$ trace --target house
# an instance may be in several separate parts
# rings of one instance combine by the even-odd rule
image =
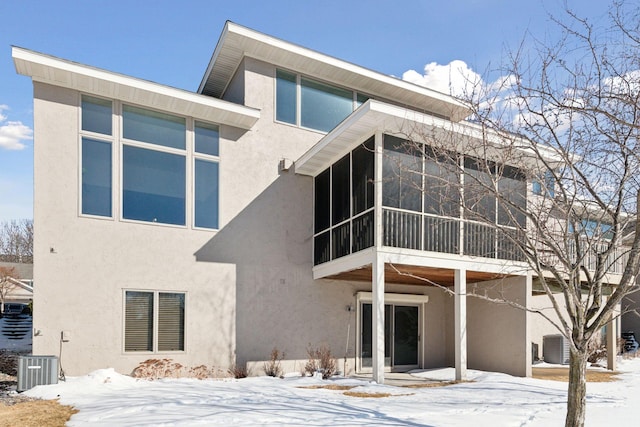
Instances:
[[[186,91],[14,47],[13,58],[18,73],[32,77],[34,89],[35,165],[35,247],[34,354],[57,354],[63,345],[63,363],[70,376],[109,366],[126,374],[146,359],[171,359],[184,366],[249,366],[257,374],[274,347],[285,353],[284,370],[299,372],[306,362],[308,346],[330,346],[344,372],[369,372],[380,382],[387,371],[455,366],[458,378],[464,377],[467,367],[530,376],[532,360],[531,341],[540,341],[545,329],[534,329],[532,315],[524,310],[465,296],[470,286],[491,296],[497,293],[522,307],[533,307],[533,275],[507,240],[465,218],[440,199],[444,190],[436,184],[416,191],[410,174],[415,164],[434,166],[425,145],[418,153],[403,150],[403,135],[416,128],[439,137],[480,138],[480,129],[464,121],[470,110],[458,99],[227,22],[197,92]],[[515,204],[527,198],[531,184],[507,164]],[[466,171],[482,178],[477,156],[460,147]]]
[[[12,272],[14,277],[8,277],[0,287],[0,293],[2,293],[3,306],[7,303],[27,304],[33,300],[33,263],[2,262],[0,261],[0,273],[5,272]]]

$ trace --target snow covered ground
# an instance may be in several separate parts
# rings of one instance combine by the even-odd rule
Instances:
[[[71,418],[68,426],[190,426],[194,425],[363,426],[545,426],[563,425],[566,400],[566,383],[526,378],[517,378],[502,374],[470,371],[475,381],[446,387],[416,389],[381,385],[353,379],[334,379],[326,382],[316,378],[289,377],[284,379],[257,377],[235,380],[212,380],[176,379],[152,381],[138,380],[118,374],[111,369],[103,369],[82,377],[68,378],[65,383],[37,387],[24,394],[48,399],[59,398],[62,404],[73,405],[80,411]],[[587,426],[637,425],[640,417],[640,359],[620,360],[619,371],[624,372],[616,383],[588,383]],[[300,388],[308,385],[355,385],[351,391],[370,393],[388,393],[393,396],[382,398],[349,397],[337,390]],[[454,376],[451,368],[421,374],[444,379]]]

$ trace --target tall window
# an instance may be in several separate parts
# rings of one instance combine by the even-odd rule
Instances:
[[[122,128],[117,132],[113,132],[112,123],[119,123],[113,120],[113,102],[88,96],[82,96],[82,169],[81,214],[111,217],[113,213],[112,200],[120,200],[122,219],[184,226],[188,224],[198,228],[217,229],[219,225],[219,126],[148,109],[116,103],[122,115]],[[117,143],[121,150],[121,167],[114,168],[112,157],[112,145]],[[112,186],[114,169],[119,176],[122,187],[115,199]],[[188,204],[193,206],[191,219],[187,218]],[[187,182],[193,183],[193,191],[187,192]],[[192,142],[188,143],[190,134],[194,136]],[[192,178],[186,175],[190,169]]]
[[[331,85],[297,75],[297,74],[281,70],[276,70],[276,120],[282,122],[298,125],[306,128],[329,132],[350,114],[360,105],[366,101],[368,97],[350,90]]]
[[[152,292],[142,291],[125,291],[125,351],[161,352],[166,351],[184,351],[185,319],[185,293]]]
[[[81,143],[81,210],[82,214],[108,217],[112,217],[112,105],[111,101],[98,98],[82,96]]]

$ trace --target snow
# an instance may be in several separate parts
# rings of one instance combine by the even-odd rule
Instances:
[[[544,426],[564,424],[567,384],[562,382],[513,377],[509,375],[469,370],[473,382],[433,388],[408,388],[383,385],[351,378],[338,378],[326,381],[316,378],[287,377],[283,379],[267,377],[220,380],[173,379],[151,381],[136,379],[118,374],[112,369],[103,369],[82,377],[67,378],[66,382],[53,385],[36,387],[23,394],[48,399],[59,398],[61,404],[72,405],[80,411],[69,420],[68,426],[190,426],[194,425],[363,426],[508,426]],[[619,360],[620,381],[588,384],[587,426],[636,425],[640,403],[640,359]],[[350,391],[366,393],[388,393],[392,396],[381,398],[350,397],[337,390],[300,388],[328,384],[357,386]],[[449,368],[412,373],[417,376],[441,380],[453,380],[454,370]]]

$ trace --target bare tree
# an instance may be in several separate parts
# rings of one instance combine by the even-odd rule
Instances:
[[[597,27],[568,10],[565,18],[554,20],[562,31],[561,40],[551,43],[533,40],[536,49],[520,49],[510,55],[505,78],[492,85],[475,85],[467,100],[473,111],[472,119],[444,132],[436,126],[417,126],[406,130],[404,153],[421,161],[415,164],[406,158],[397,162],[396,173],[407,186],[404,196],[411,197],[411,185],[423,194],[425,211],[443,217],[460,215],[464,220],[462,247],[444,251],[524,262],[535,278],[536,284],[548,297],[557,317],[537,311],[554,325],[570,344],[570,367],[566,426],[584,426],[586,410],[586,362],[600,335],[601,328],[614,317],[623,297],[638,289],[636,283],[640,262],[640,224],[638,220],[640,151],[640,8],[630,9],[623,4],[613,3],[605,26]],[[535,311],[498,296],[480,291],[474,296]],[[433,236],[440,231],[444,220],[433,220]]]
[[[7,221],[0,224],[0,260],[8,262],[32,262],[33,256],[33,221],[28,219]]]
[[[4,303],[7,296],[12,290],[16,289],[17,285],[15,284],[15,280],[19,280],[19,277],[14,267],[10,267],[0,266],[0,307],[3,312]]]

